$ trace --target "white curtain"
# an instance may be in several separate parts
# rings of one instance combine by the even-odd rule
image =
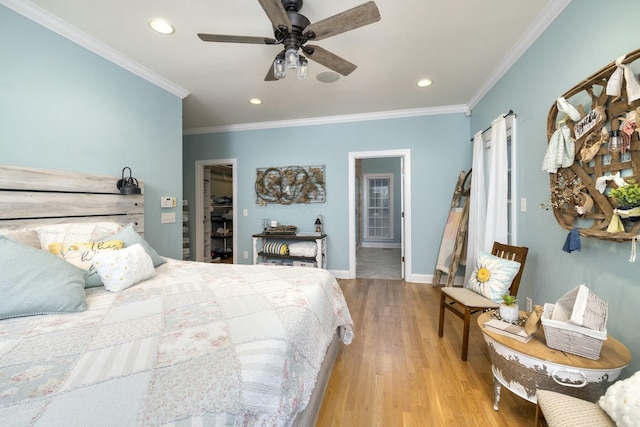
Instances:
[[[493,245],[494,240],[503,243],[508,243],[508,170],[506,120],[502,114],[492,122],[490,140],[486,147],[483,139],[482,132],[475,133],[474,140],[469,215],[465,284],[474,268],[478,253],[483,250],[489,252]]]

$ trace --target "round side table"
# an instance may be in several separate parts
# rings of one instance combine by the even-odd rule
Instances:
[[[497,412],[502,386],[519,396],[536,404],[536,390],[541,389],[559,392],[595,402],[619,376],[622,369],[628,365],[631,359],[631,354],[625,346],[611,336],[603,343],[599,359],[593,360],[547,347],[542,326],[539,327],[534,336],[527,344],[490,331],[483,324],[492,317],[488,311],[479,316],[477,320],[488,348],[494,380],[494,408]]]

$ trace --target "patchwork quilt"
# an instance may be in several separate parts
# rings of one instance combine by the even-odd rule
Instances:
[[[170,260],[156,269],[156,276],[118,293],[111,293],[100,287],[86,289],[88,310],[80,313],[25,317],[0,321],[0,421],[2,425],[39,426],[138,425],[287,426],[307,404],[326,350],[336,332],[346,345],[352,340],[352,320],[338,283],[326,269],[215,264]]]

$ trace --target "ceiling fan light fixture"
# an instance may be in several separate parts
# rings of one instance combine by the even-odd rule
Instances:
[[[274,68],[274,77],[277,79],[282,79],[286,77],[286,68],[287,70],[286,64],[284,58],[280,57],[279,57],[274,60],[273,66]]]
[[[306,45],[309,40],[318,41],[377,22],[381,19],[379,11],[374,1],[370,0],[362,4],[314,23],[299,12],[303,4],[303,0],[258,0],[262,8],[271,22],[274,37],[266,37],[244,36],[198,33],[197,35],[202,41],[209,42],[256,44],[265,45],[282,45],[284,49],[278,56],[284,59],[285,67],[292,70],[296,68],[296,74],[301,81],[307,78],[308,64],[300,64],[298,51],[302,50],[310,59],[346,77],[356,69],[356,65],[318,46]],[[284,78],[286,71],[280,69],[280,61],[274,61],[264,78],[265,81],[275,81]]]
[[[298,80],[306,80],[308,77],[308,62],[306,58],[300,54],[299,58],[299,62],[296,73],[296,76]]]
[[[162,34],[169,35],[174,33],[175,31],[174,27],[165,20],[156,18],[157,19],[153,19],[149,22],[149,26],[155,31]]]
[[[287,68],[292,69],[296,69],[298,66],[298,62],[299,58],[298,53],[296,49],[291,48],[286,50],[285,55]]]

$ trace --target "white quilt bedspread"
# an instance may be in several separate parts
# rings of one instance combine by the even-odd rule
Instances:
[[[170,260],[157,268],[156,276],[119,293],[109,293],[103,287],[86,289],[89,310],[77,314],[37,316],[0,321],[0,421],[1,425],[84,426],[180,425],[289,426],[296,414],[306,406],[327,347],[337,328],[345,344],[352,340],[352,320],[338,284],[330,273],[322,269],[214,264]]]

